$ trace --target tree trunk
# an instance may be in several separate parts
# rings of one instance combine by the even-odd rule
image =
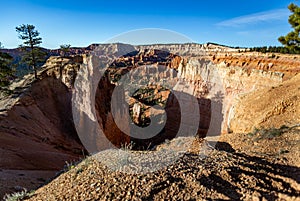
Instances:
[[[37,71],[36,60],[34,52],[33,39],[32,41],[31,31],[32,30],[28,29],[29,38],[31,51],[32,60],[33,64],[33,68],[36,81],[38,78]]]
[[[34,68],[34,72],[35,78],[37,81],[38,78],[37,71],[35,67]]]

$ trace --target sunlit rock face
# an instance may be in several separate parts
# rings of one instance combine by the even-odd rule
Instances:
[[[214,100],[214,95],[218,94],[221,95],[223,107],[222,112],[222,134],[227,132],[231,129],[227,126],[230,120],[234,115],[234,109],[235,99],[239,96],[250,92],[259,89],[271,87],[282,83],[284,74],[280,72],[265,71],[256,69],[246,69],[236,66],[228,66],[224,63],[217,64],[213,64],[211,61],[195,57],[197,58],[191,58],[186,61],[183,59],[182,65],[179,66],[179,77],[183,79],[187,80],[193,83],[194,87],[191,94],[197,97],[202,93],[206,91],[218,89],[214,91],[206,97]],[[207,81],[207,85],[200,81],[203,77]]]
[[[218,64],[214,64],[204,52],[200,53],[204,56],[179,56],[167,51],[148,49],[145,48],[115,59],[106,70],[108,78],[103,83],[103,78],[98,85],[96,96],[96,106],[97,120],[101,128],[105,128],[105,135],[116,146],[132,141],[142,147],[147,147],[151,142],[153,145],[161,143],[166,139],[170,139],[178,136],[179,129],[180,125],[188,125],[191,119],[186,118],[182,119],[182,115],[178,98],[175,94],[178,93],[185,97],[185,104],[189,105],[189,97],[194,98],[198,101],[199,115],[199,124],[196,132],[186,132],[186,135],[196,135],[200,137],[204,137],[208,135],[217,135],[230,131],[228,122],[234,114],[233,107],[235,98],[240,95],[258,89],[266,87],[273,86],[282,82],[283,73],[271,72],[255,69],[246,69],[236,66],[229,66],[223,63]],[[136,98],[130,95],[120,96],[119,99],[123,99],[127,105],[123,107],[115,107],[121,110],[117,112],[128,125],[126,126],[127,132],[120,131],[115,123],[110,109],[109,98],[113,92],[116,85],[119,85],[118,81],[127,74],[127,85],[137,84],[141,87],[155,85],[158,89],[165,79],[172,85],[169,89],[164,90],[164,94],[153,98],[152,103],[145,103],[142,97]],[[130,125],[133,123],[137,125],[149,125],[149,118],[160,111],[150,113],[150,109],[159,98],[163,100],[167,118],[163,130],[154,137],[147,139],[135,137],[127,137],[129,132],[134,132]],[[194,107],[192,106],[184,111],[187,114],[192,114]],[[132,111],[135,116],[128,117],[128,108]],[[143,77],[151,75],[148,81],[143,83]],[[156,90],[155,94],[163,93]],[[105,94],[109,97],[104,98]],[[153,82],[157,80],[162,82]],[[127,93],[126,90],[121,93]],[[146,135],[142,133],[139,135]]]

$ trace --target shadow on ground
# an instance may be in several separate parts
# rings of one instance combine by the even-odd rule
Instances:
[[[183,160],[186,165],[176,169],[180,174],[174,176],[166,172],[166,179],[155,184],[151,189],[149,196],[142,198],[146,200],[152,200],[158,197],[156,196],[164,191],[169,191],[170,187],[169,183],[174,183],[181,189],[186,189],[188,193],[193,194],[206,199],[218,199],[242,200],[246,199],[245,194],[249,196],[255,195],[261,199],[273,200],[280,199],[279,194],[283,194],[283,196],[293,197],[296,198],[300,196],[300,192],[296,189],[300,181],[300,168],[298,167],[279,164],[269,163],[266,159],[255,156],[251,156],[244,153],[237,153],[228,143],[222,142],[217,142],[216,147],[217,153],[204,159],[201,164],[199,160],[199,155],[190,153],[185,156]],[[194,182],[190,182],[187,178],[198,172]]]

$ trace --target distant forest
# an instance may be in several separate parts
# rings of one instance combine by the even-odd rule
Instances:
[[[272,46],[266,47],[268,46],[265,46],[261,47],[254,47],[247,49],[251,52],[257,52],[268,53],[268,52],[272,53],[276,53],[291,54],[300,54],[300,50],[298,49],[285,47],[283,46]]]

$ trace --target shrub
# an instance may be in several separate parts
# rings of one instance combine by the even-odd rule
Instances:
[[[265,128],[257,129],[259,128],[254,128],[252,132],[248,133],[248,135],[249,137],[258,136],[256,139],[257,140],[266,139],[270,139],[281,136],[281,135],[289,129],[291,128],[287,127],[289,126],[283,125],[279,128],[271,128],[267,129]]]
[[[10,194],[5,195],[3,199],[5,201],[20,201],[30,197],[34,194],[34,191],[32,191],[28,192],[25,188],[23,191],[19,192],[17,192]]]

